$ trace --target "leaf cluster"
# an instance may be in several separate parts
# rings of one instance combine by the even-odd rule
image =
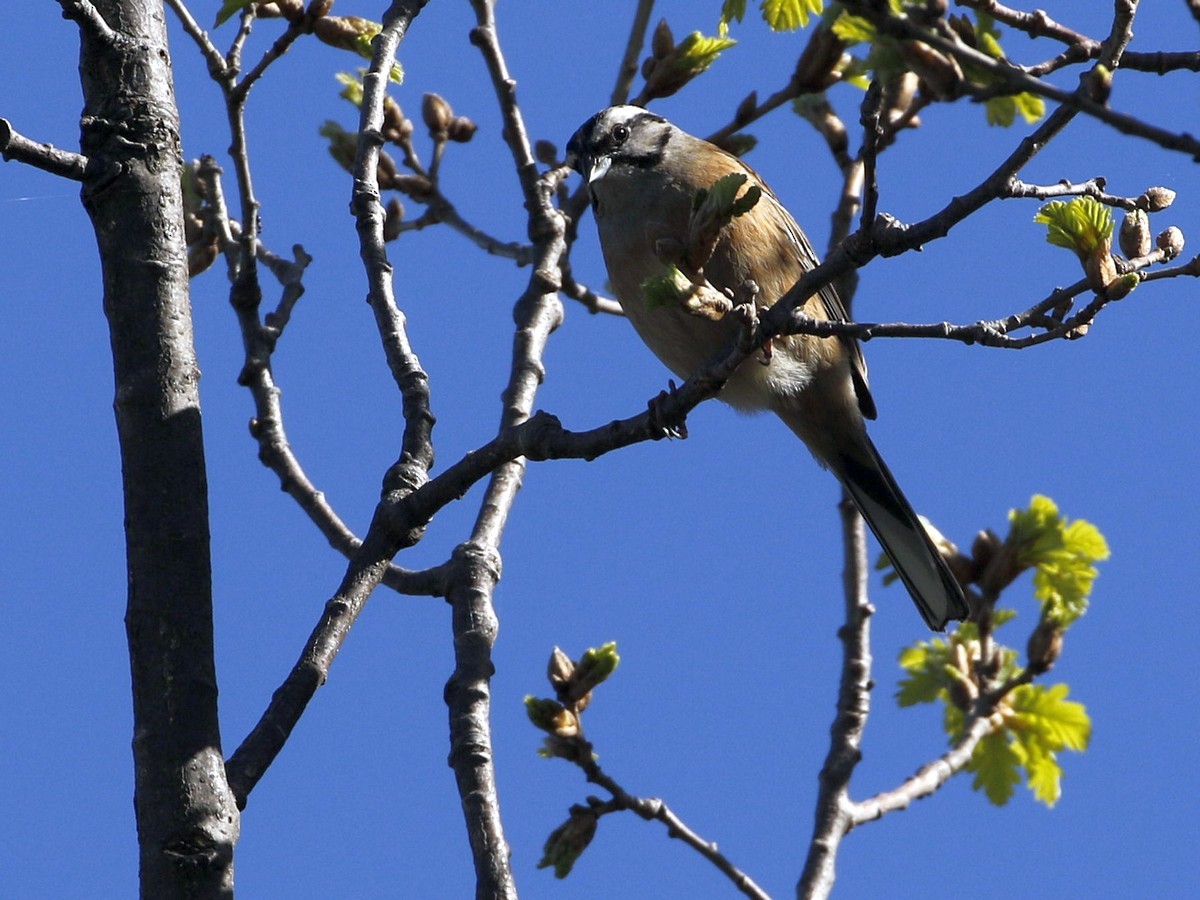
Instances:
[[[1047,685],[1034,683],[1034,678],[1048,671],[1061,653],[1064,632],[1084,614],[1097,572],[1094,563],[1109,557],[1107,542],[1095,526],[1083,520],[1068,521],[1049,498],[1035,494],[1027,508],[1010,510],[1008,533],[1003,541],[989,531],[978,536],[969,559],[945,541],[950,567],[960,573],[976,573],[965,582],[981,584],[985,596],[974,598],[975,616],[947,637],[924,641],[904,649],[898,662],[905,673],[899,684],[897,703],[903,707],[936,702],[944,704],[944,725],[951,744],[963,739],[971,723],[986,718],[992,730],[977,743],[966,768],[974,774],[973,786],[998,805],[1008,802],[1023,775],[1036,800],[1052,807],[1061,794],[1062,768],[1056,755],[1062,750],[1085,750],[1090,735],[1091,721],[1083,704],[1067,700],[1067,684]],[[1024,666],[1017,650],[995,641],[994,633],[1017,617],[1015,611],[994,606],[1000,592],[1031,567],[1034,571],[1034,597],[1040,605],[1039,621],[1028,639]]]

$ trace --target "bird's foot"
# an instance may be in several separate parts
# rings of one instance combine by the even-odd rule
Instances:
[[[648,408],[654,433],[654,439],[686,439],[688,435],[686,420],[686,414],[667,410],[665,405],[675,397],[677,388],[673,380],[669,380],[668,389],[661,392],[649,401]]]

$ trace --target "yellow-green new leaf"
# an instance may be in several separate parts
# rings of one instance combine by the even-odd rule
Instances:
[[[877,33],[875,27],[866,19],[843,11],[832,24],[831,29],[835,36],[849,44],[870,43],[875,40]]]
[[[1072,250],[1082,258],[1107,245],[1113,232],[1113,219],[1110,209],[1091,197],[1081,197],[1066,201],[1053,201],[1043,206],[1033,220],[1038,223],[1048,225],[1047,242]]]
[[[937,699],[945,687],[948,679],[946,672],[951,660],[951,652],[948,643],[940,638],[927,642],[920,642],[903,650],[900,655],[899,664],[909,675],[901,679],[896,697],[898,705],[903,707],[932,702]]]
[[[734,21],[742,22],[746,11],[746,0],[724,0],[722,7],[720,18],[720,24],[723,33],[730,23]]]
[[[346,72],[340,72],[335,75],[338,82],[344,85],[343,90],[338,95],[351,102],[357,107],[361,108],[363,97],[363,86],[361,80],[361,76],[356,76]]]
[[[1085,520],[1080,519],[1071,522],[1064,528],[1064,549],[1074,554],[1092,561],[1100,561],[1107,560],[1111,555],[1109,547],[1105,539],[1096,526]]]
[[[1081,752],[1086,749],[1091,736],[1091,721],[1084,705],[1067,699],[1070,687],[1060,683],[1047,688],[1037,684],[1022,685],[1013,691],[1012,704],[1015,720],[1013,725],[1014,731],[1022,735],[1033,733],[1050,753],[1063,749]]]
[[[665,274],[646,279],[641,286],[647,309],[672,308],[682,305],[695,292],[696,286],[678,267],[671,265]]]
[[[1045,115],[1045,103],[1042,97],[1028,92],[1023,92],[1012,96],[1016,109],[1028,125],[1041,120]]]
[[[791,31],[807,26],[811,15],[819,15],[824,9],[822,0],[763,0],[761,6],[762,16],[773,31]]]
[[[983,790],[990,801],[997,806],[1005,805],[1012,797],[1015,787],[1020,781],[1020,769],[1022,761],[1019,754],[1002,731],[985,736],[977,745],[966,768],[974,773],[972,785],[975,790]]]
[[[694,31],[678,44],[673,54],[673,64],[677,69],[697,75],[707,70],[724,50],[728,49],[738,43],[734,39],[724,36],[706,36],[698,31]]]
[[[249,6],[255,0],[225,0],[217,14],[214,27],[219,27],[232,16]]]

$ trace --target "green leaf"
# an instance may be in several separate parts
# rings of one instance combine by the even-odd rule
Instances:
[[[819,15],[823,10],[823,0],[762,0],[761,7],[762,16],[773,31],[792,31],[808,25],[810,15]]]
[[[1056,754],[1061,749],[1083,752],[1090,740],[1091,722],[1084,705],[1065,699],[1069,689],[1064,683],[1047,688],[1037,685],[1024,685],[1014,690],[1011,702],[1012,712],[1005,725],[1015,740],[1014,747],[1026,772],[1029,786],[1038,801],[1052,807],[1061,796],[1061,778],[1063,773]]]
[[[1107,543],[1095,526],[1083,519],[1068,523],[1051,500],[1035,494],[1028,510],[1010,510],[1011,531],[1008,539],[1016,545],[1019,565],[1035,566],[1034,583],[1035,596],[1043,605],[1043,616],[1065,627],[1075,621],[1085,612],[1094,581],[1099,573],[1091,563],[1107,559],[1110,553]]]
[[[1042,97],[1028,92],[1023,92],[1013,96],[1016,108],[1028,125],[1041,120],[1045,115],[1045,103]]]
[[[594,838],[598,821],[598,815],[586,807],[574,806],[567,821],[553,832],[548,838],[544,846],[543,857],[537,865],[539,869],[553,866],[556,878],[561,879],[567,877],[576,861]]]
[[[867,43],[873,42],[878,34],[875,27],[866,19],[843,11],[836,19],[831,27],[833,33],[848,44]]]
[[[222,7],[217,14],[214,27],[219,27],[233,15],[249,6],[255,0],[224,0]]]
[[[610,641],[597,648],[589,648],[585,651],[575,669],[574,678],[587,682],[589,689],[601,683],[611,676],[619,664],[620,660],[615,641]]]
[[[742,22],[746,11],[746,0],[724,0],[720,16],[721,35],[723,35],[729,24],[734,21]]]
[[[666,273],[646,279],[641,286],[647,310],[666,307],[671,308],[681,306],[695,291],[695,285],[673,264]]]
[[[1042,746],[1052,752],[1064,749],[1081,752],[1087,748],[1091,733],[1091,721],[1084,704],[1067,700],[1069,685],[1060,683],[1047,687],[1036,684],[1022,685],[1014,690],[1011,703],[1014,714],[1013,730],[1022,735],[1034,735]]]
[[[1107,245],[1111,237],[1113,229],[1113,219],[1110,209],[1091,197],[1081,197],[1066,201],[1053,201],[1044,205],[1033,220],[1048,227],[1047,239],[1049,243],[1069,249],[1084,257]]]
[[[1089,522],[1080,519],[1075,520],[1065,527],[1063,534],[1065,550],[1078,556],[1094,561],[1107,560],[1111,554],[1108,544],[1096,526]]]
[[[738,41],[722,35],[714,36],[706,36],[698,31],[694,31],[678,44],[672,56],[672,63],[676,69],[695,75],[707,70],[723,51],[735,45]]]
[[[975,790],[983,790],[990,801],[997,806],[1005,805],[1012,797],[1015,787],[1020,781],[1021,756],[1003,732],[997,732],[984,737],[977,745],[965,769],[974,773],[972,785]]]
[[[343,90],[339,92],[339,96],[351,102],[357,107],[361,107],[363,99],[363,87],[361,79],[364,70],[360,70],[360,74],[356,76],[346,72],[337,73],[335,77],[339,83],[344,85]]]
[[[932,702],[940,697],[953,677],[946,673],[951,664],[952,655],[950,644],[942,639],[934,639],[929,642],[920,642],[903,650],[900,655],[899,664],[909,675],[901,679],[896,697],[898,705],[903,707]]]
[[[1014,99],[1010,96],[1000,96],[990,98],[985,101],[986,117],[987,124],[992,126],[1009,127],[1014,123],[1017,109]]]

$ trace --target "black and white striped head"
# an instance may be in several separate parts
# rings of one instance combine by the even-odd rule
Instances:
[[[568,165],[582,175],[589,185],[603,178],[613,166],[648,169],[659,165],[673,133],[680,133],[667,120],[639,107],[625,105],[606,108],[588,119],[575,133],[568,143],[566,159]]]

